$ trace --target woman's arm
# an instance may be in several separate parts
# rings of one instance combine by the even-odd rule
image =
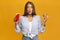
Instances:
[[[39,33],[43,33],[44,32],[46,27],[45,26],[47,25],[44,24],[43,26],[41,19],[39,15],[38,20],[38,29]]]
[[[19,34],[21,30],[22,24],[21,23],[21,19],[20,17],[19,21],[15,22],[15,29],[16,33],[18,33]]]

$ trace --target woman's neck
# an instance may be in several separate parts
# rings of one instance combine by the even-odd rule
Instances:
[[[33,16],[29,14],[28,17],[32,17]]]

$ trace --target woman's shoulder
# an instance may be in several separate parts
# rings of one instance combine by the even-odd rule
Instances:
[[[34,15],[34,18],[40,18],[40,15]],[[21,20],[23,18],[26,18],[26,16],[20,16]]]
[[[37,15],[34,17],[39,18],[40,18],[40,15]]]
[[[24,16],[19,16],[20,21],[23,17]]]
[[[35,18],[36,20],[40,20],[41,19],[40,15],[36,15]]]
[[[20,19],[22,19],[26,18],[26,16],[20,16]]]

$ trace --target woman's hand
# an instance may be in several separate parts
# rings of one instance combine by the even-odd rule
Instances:
[[[46,26],[46,23],[48,19],[48,15],[47,14],[43,14],[44,20],[44,26]]]
[[[16,15],[14,19],[15,24],[16,26],[19,22],[20,13],[16,13]]]

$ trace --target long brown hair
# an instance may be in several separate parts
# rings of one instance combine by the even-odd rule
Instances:
[[[28,1],[25,5],[24,13],[23,16],[27,16],[28,15],[27,10],[27,5],[30,4],[31,4],[33,9],[32,14],[32,16],[36,15],[34,4],[32,2]]]

